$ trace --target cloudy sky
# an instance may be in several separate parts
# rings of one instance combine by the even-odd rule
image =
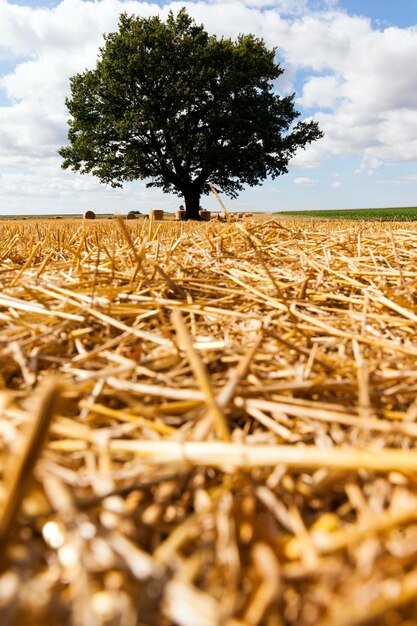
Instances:
[[[183,6],[211,32],[235,38],[239,33],[251,32],[263,38],[268,46],[278,48],[278,60],[286,70],[279,84],[281,94],[296,93],[296,103],[302,119],[312,117],[319,122],[326,137],[294,157],[288,174],[273,181],[267,180],[263,186],[245,190],[236,201],[223,198],[230,210],[270,210],[404,206],[417,206],[417,0],[209,0],[192,2],[148,3],[132,0],[61,0],[0,0],[0,214],[81,212],[89,208],[99,212],[123,212],[133,209],[144,211],[152,208],[177,209],[179,198],[154,190],[147,190],[142,182],[129,183],[121,190],[111,190],[92,177],[61,171],[57,149],[66,142],[68,116],[64,101],[69,92],[69,77],[75,73],[94,66],[103,33],[116,30],[119,14],[123,11],[140,15],[166,14]],[[215,208],[215,199],[207,198],[202,203],[205,208]]]

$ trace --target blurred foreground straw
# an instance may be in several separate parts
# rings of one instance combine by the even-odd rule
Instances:
[[[159,441],[137,441],[124,439],[109,441],[110,449],[115,452],[130,452],[145,457],[147,462],[164,463],[184,462],[194,465],[221,467],[230,466],[236,468],[268,467],[282,465],[294,469],[318,469],[325,468],[349,470],[363,470],[386,473],[392,471],[417,473],[417,450],[382,449],[364,449],[336,446],[325,450],[317,446],[273,445],[247,445],[239,443],[232,443],[197,441],[193,442]]]
[[[28,485],[32,478],[34,468],[40,456],[48,434],[52,418],[56,410],[60,387],[55,377],[47,377],[40,386],[35,413],[26,426],[21,447],[17,454],[12,460],[5,473],[5,483],[7,491],[0,515],[0,554],[4,554],[5,549]]]

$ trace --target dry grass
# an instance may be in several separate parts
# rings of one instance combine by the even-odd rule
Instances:
[[[0,222],[0,544],[0,622],[2,626],[173,626],[342,626],[415,624],[417,601],[417,388],[416,225],[285,220],[219,224],[132,222]]]

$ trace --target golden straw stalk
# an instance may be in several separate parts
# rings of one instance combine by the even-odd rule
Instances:
[[[28,423],[21,449],[17,455],[12,461],[8,469],[6,478],[7,492],[0,515],[0,555],[4,552],[17,515],[24,497],[28,483],[32,479],[33,470],[41,453],[50,428],[50,424],[55,412],[59,396],[60,385],[55,378],[49,378],[44,381],[39,392],[38,404],[34,415]]]

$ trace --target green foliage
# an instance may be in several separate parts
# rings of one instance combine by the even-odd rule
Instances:
[[[276,212],[280,215],[297,216],[336,219],[367,220],[388,221],[413,221],[417,220],[417,207],[394,207],[390,208],[357,209],[335,210],[307,210]]]
[[[200,195],[209,191],[208,181],[230,196],[235,197],[245,184],[258,185],[268,176],[275,177],[287,171],[288,162],[297,149],[323,136],[314,121],[294,123],[299,114],[294,108],[294,95],[282,98],[274,92],[274,81],[284,72],[274,59],[276,50],[268,50],[263,41],[251,35],[240,36],[236,41],[211,36],[182,9],[175,17],[171,12],[165,23],[157,17],[141,18],[121,14],[118,31],[107,36],[95,68],[76,75],[71,80],[71,96],[66,102],[70,114],[68,139],[70,144],[60,149],[64,168],[70,168],[81,173],[92,173],[102,181],[116,187],[126,181],[149,178],[148,186],[155,186],[184,196],[187,213],[198,209]]]

